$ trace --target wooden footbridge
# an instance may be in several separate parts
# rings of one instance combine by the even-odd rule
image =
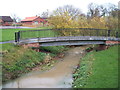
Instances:
[[[34,30],[30,30],[15,32],[15,40],[16,44],[20,44],[18,45],[24,44],[35,43],[39,43],[41,47],[42,46],[52,46],[69,45],[78,45],[95,44],[106,44],[106,41],[118,41],[119,43],[120,39],[120,32],[117,30],[98,29],[92,28],[64,28],[62,29],[50,29]]]

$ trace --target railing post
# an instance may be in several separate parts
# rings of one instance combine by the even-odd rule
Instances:
[[[40,41],[39,38],[40,37],[36,37],[38,38],[38,43]]]
[[[110,31],[112,30],[108,30],[108,37],[110,37]]]
[[[116,38],[118,38],[118,32],[116,32]]]
[[[20,40],[20,30],[18,33],[18,43]]]
[[[15,42],[19,41],[18,40],[18,32],[15,32]]]

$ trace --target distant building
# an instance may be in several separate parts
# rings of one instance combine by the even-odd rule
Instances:
[[[39,17],[41,16],[35,16],[33,17],[26,17],[25,19],[21,20],[21,23],[31,25],[41,24],[41,23],[45,24],[47,21],[42,18]]]
[[[13,19],[9,16],[0,16],[0,26],[11,26],[13,23]]]

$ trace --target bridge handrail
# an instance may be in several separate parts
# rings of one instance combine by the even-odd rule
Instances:
[[[38,31],[51,30],[72,30],[76,29],[87,30],[107,30],[114,31],[116,30],[106,29],[102,29],[90,28],[62,28],[60,29],[45,29],[33,30],[27,30],[17,31],[20,32],[25,32],[34,31]]]
[[[58,31],[58,32],[63,30],[85,30],[85,32],[82,32],[80,33],[81,36],[81,33],[83,33],[83,37],[85,33],[87,35],[87,33],[91,36],[91,34],[95,34],[96,36],[101,36],[101,34],[100,34],[101,32],[98,31],[106,31],[104,32],[105,36],[110,37],[111,35],[113,33],[114,35],[112,35],[117,38],[120,37],[120,32],[117,31],[115,30],[108,30],[108,29],[96,29],[96,28],[60,28],[60,29],[40,29],[40,30],[27,30],[27,31],[18,31],[18,32],[15,32],[15,42],[19,42],[20,41],[20,39],[23,39],[23,37],[22,37],[22,33],[24,33],[24,32],[36,32],[37,31],[37,33],[40,31],[41,32],[41,31]],[[89,31],[95,30],[95,32],[92,33],[90,32]],[[86,32],[86,30],[90,30]],[[36,38],[38,38],[39,37],[40,38],[40,36],[37,37]],[[35,37],[31,37],[31,38],[35,38]],[[60,36],[57,34],[58,36],[57,37]],[[28,33],[27,33],[28,36]],[[115,31],[113,32],[113,31]],[[103,34],[103,32],[102,33]],[[112,32],[112,33],[111,33]],[[55,34],[55,33],[54,33]],[[23,34],[24,35],[24,34]],[[74,35],[73,35],[74,36]],[[103,35],[104,36],[104,35]],[[25,38],[25,37],[24,37]],[[27,39],[27,38],[26,39]]]

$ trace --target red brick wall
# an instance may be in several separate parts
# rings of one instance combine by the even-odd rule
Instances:
[[[31,44],[26,44],[22,45],[23,47],[23,48],[36,47],[36,49],[32,49],[36,51],[36,52],[40,52],[39,51],[40,44],[38,43],[29,43]]]
[[[25,48],[32,47],[40,47],[39,43],[29,43],[31,44],[27,44],[21,45]]]
[[[40,18],[39,16],[38,18],[33,21],[34,24],[34,21],[37,21],[38,23],[45,22],[45,20]]]
[[[35,21],[39,22],[37,23],[39,24],[43,22],[45,22],[45,20],[40,18],[39,16],[38,18],[32,21],[26,21],[21,23],[29,25],[35,25]]]
[[[32,21],[28,22],[21,22],[24,24],[32,25]]]
[[[106,41],[106,44],[120,44],[120,41]]]
[[[12,26],[13,22],[4,22],[3,21],[2,26]]]

